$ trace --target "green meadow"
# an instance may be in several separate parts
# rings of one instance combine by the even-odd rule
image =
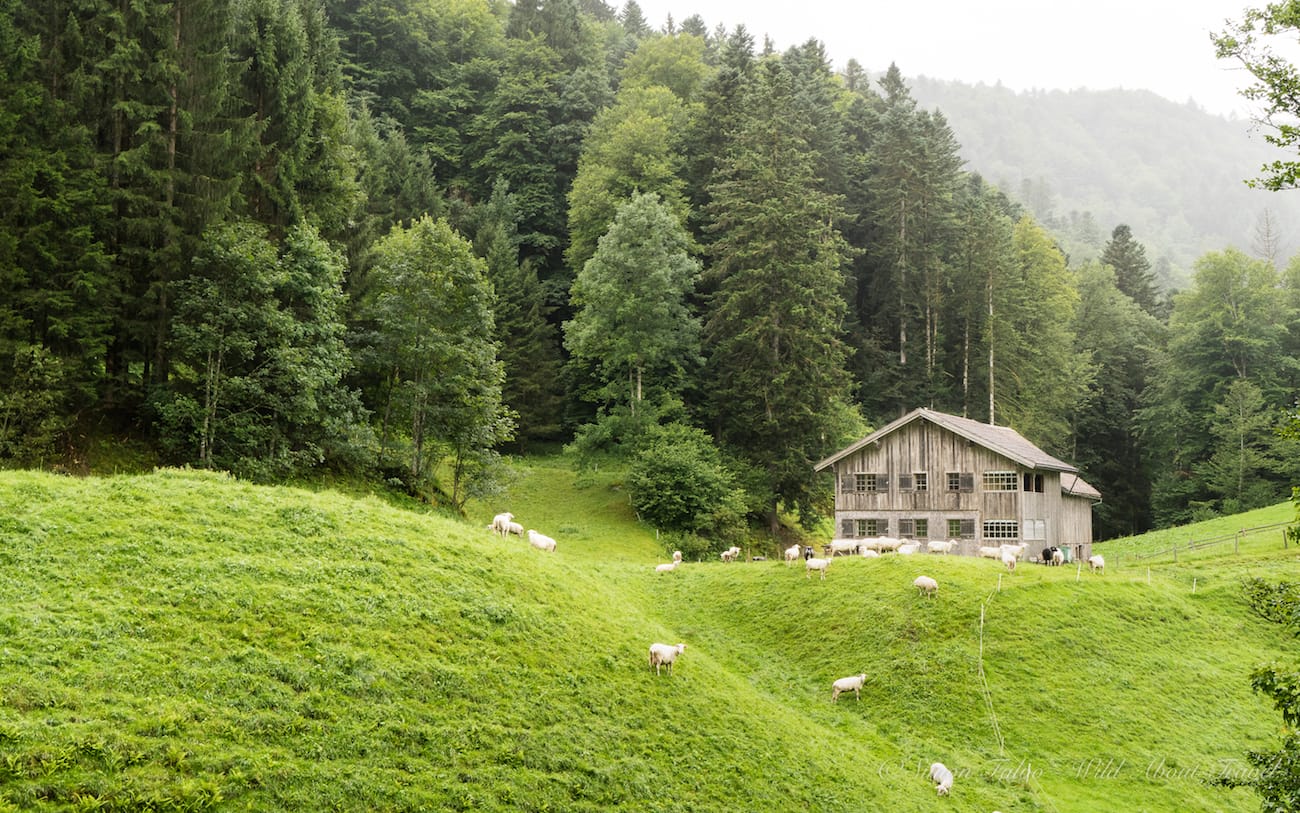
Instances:
[[[613,473],[576,477],[560,457],[515,462],[508,492],[459,520],[362,494],[252,485],[213,473],[177,470],[82,479],[32,472],[0,472],[0,810],[517,811],[1255,811],[1258,798],[1215,780],[1246,775],[1245,752],[1275,744],[1281,717],[1248,686],[1254,665],[1297,656],[1295,639],[1247,610],[1241,584],[1247,577],[1300,580],[1300,553],[1271,532],[1177,558],[1136,559],[1165,545],[1161,539],[1106,542],[1107,572],[1023,563],[1011,575],[992,561],[927,555],[835,559],[824,582],[780,561],[688,562],[670,574],[654,573],[669,555],[652,530],[637,522]],[[501,509],[559,540],[553,555],[489,533],[487,523]],[[688,644],[671,677],[648,668],[647,647],[654,641]],[[957,775],[950,797],[937,798],[926,771],[937,760]],[[865,672],[862,696],[830,700],[833,679]],[[911,581],[923,572],[939,580],[936,598],[919,597]],[[1272,522],[1251,517],[1221,520],[1234,530]],[[1281,523],[1292,516],[1286,504],[1270,509]],[[1189,527],[1179,539],[1218,534]]]

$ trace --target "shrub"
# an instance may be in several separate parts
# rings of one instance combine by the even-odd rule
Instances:
[[[632,505],[642,519],[664,531],[692,534],[724,535],[744,532],[744,493],[736,487],[733,476],[722,462],[720,454],[708,436],[701,430],[681,424],[671,424],[649,429],[634,455],[627,482]]]

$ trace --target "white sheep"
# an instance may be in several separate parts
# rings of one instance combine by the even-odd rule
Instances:
[[[509,512],[505,512],[495,515],[489,529],[503,536],[507,533],[506,528],[506,524],[513,520],[513,514]]]
[[[784,551],[784,557],[787,564],[797,560],[801,554],[802,548],[800,544],[795,544]]]
[[[1007,568],[1009,572],[1014,572],[1017,564],[1017,558],[1009,552],[1004,551],[1002,555],[1002,562]]]
[[[980,546],[978,549],[978,556],[998,560],[1002,559],[1002,550],[1000,546]]]
[[[902,543],[901,539],[885,536],[881,536],[876,539],[875,546],[880,552],[891,551],[896,551]]]
[[[673,665],[678,656],[684,652],[686,646],[683,642],[676,645],[669,645],[661,643],[653,643],[649,649],[649,665],[656,669],[656,675],[660,674],[660,666],[667,665],[670,676],[673,671]]]
[[[1004,555],[1009,553],[1016,558],[1019,559],[1027,547],[1027,543],[1021,543],[1019,544],[1002,544],[1000,547]]]
[[[527,533],[530,544],[534,547],[549,552],[554,552],[556,548],[556,541],[552,538],[530,528]]]
[[[732,546],[728,550],[724,551],[720,554],[720,557],[723,562],[735,562],[740,553],[740,548],[736,546]]]
[[[897,553],[901,555],[912,555],[918,553],[920,549],[920,543],[910,541],[898,545]]]
[[[1104,572],[1104,566],[1105,564],[1103,555],[1098,554],[1089,557],[1088,562],[1090,571],[1097,572]]]
[[[879,558],[881,554],[877,550],[863,546],[861,553],[861,556],[865,558]]]
[[[857,675],[838,679],[833,682],[832,702],[835,702],[840,694],[850,691],[854,692],[856,699],[860,700],[860,691],[864,684],[866,677],[865,673]]]
[[[679,563],[676,561],[662,564],[657,565],[655,569],[657,573],[671,572],[675,570]]]
[[[917,577],[914,581],[914,585],[918,590],[920,594],[932,597],[937,594],[938,584],[934,578],[922,575]]]
[[[523,536],[524,532],[523,526],[519,523],[511,521],[507,521],[503,527],[503,535],[512,534],[519,536]]]
[[[939,796],[947,796],[952,788],[954,777],[952,771],[939,761],[930,765],[930,777],[936,784],[936,791]]]
[[[1052,551],[1052,565],[1059,566],[1064,563],[1064,553],[1059,548]]]
[[[819,571],[821,580],[825,579],[830,560],[825,558],[812,557],[806,560],[806,577],[810,578],[811,572],[815,570]]]
[[[683,553],[679,550],[675,550],[672,555],[672,561],[675,563],[681,563],[683,558]]]
[[[955,540],[939,541],[941,540],[933,540],[928,542],[927,548],[930,553],[938,553],[946,555],[959,546],[959,542]]]
[[[848,554],[857,552],[860,546],[861,540],[848,538],[841,538],[839,539],[832,539],[829,546],[830,554],[832,556],[843,553]]]

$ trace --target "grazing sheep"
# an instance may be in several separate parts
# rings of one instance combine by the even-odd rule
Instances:
[[[897,550],[897,553],[901,555],[910,555],[918,553],[920,549],[920,543],[914,542],[907,542],[900,545]]]
[[[503,536],[507,534],[506,526],[513,518],[513,514],[509,512],[504,512],[496,515],[493,519],[489,529]]]
[[[1004,552],[1002,556],[1002,562],[1007,568],[1009,572],[1014,572],[1017,564],[1017,560],[1015,556],[1008,552]]]
[[[796,560],[800,555],[802,551],[800,544],[795,544],[784,551],[784,557],[787,564],[788,564]]]
[[[936,784],[936,791],[939,796],[947,796],[951,790],[954,778],[953,774],[942,762],[935,762],[930,767],[930,777]]]
[[[740,553],[740,547],[733,546],[720,554],[720,557],[723,562],[735,562]]]
[[[504,528],[503,535],[508,534],[514,534],[522,537],[524,533],[524,528],[520,523],[509,521],[504,524]]]
[[[832,539],[829,546],[829,552],[832,557],[841,553],[850,554],[855,553],[859,550],[860,540],[856,539]]]
[[[885,536],[881,536],[876,539],[875,548],[882,552],[898,550],[902,543],[901,539]]]
[[[820,578],[824,581],[830,560],[823,558],[813,557],[806,560],[806,577],[810,578],[811,572],[815,570],[820,571]]]
[[[928,542],[927,548],[930,553],[938,553],[946,555],[959,546],[959,542],[955,540],[939,541],[941,540],[933,540]]]
[[[666,665],[671,677],[673,670],[673,665],[678,656],[684,652],[686,646],[683,642],[676,645],[670,645],[659,643],[653,643],[649,649],[649,665],[656,669],[656,675],[660,674],[660,667]]]
[[[674,562],[657,565],[655,569],[657,573],[671,572],[675,570],[679,562],[675,561]]]
[[[835,702],[840,694],[853,691],[856,699],[860,700],[860,691],[864,684],[866,676],[864,672],[863,674],[837,679],[833,683],[832,701]]]
[[[1002,559],[1002,550],[1000,546],[980,546],[978,549],[978,556],[998,560]]]
[[[917,577],[914,581],[914,585],[918,590],[921,595],[932,597],[937,594],[938,584],[934,578],[922,575]]]
[[[1027,546],[1026,542],[1018,544],[1002,544],[1000,548],[1004,556],[1009,553],[1014,557],[1018,559],[1023,553]]]
[[[532,546],[541,550],[550,552],[554,552],[556,548],[556,541],[552,538],[532,529],[528,529],[528,535],[529,541]]]
[[[1097,572],[1103,572],[1105,563],[1103,555],[1092,555],[1088,560],[1090,571]]]
[[[1051,565],[1056,566],[1063,565],[1065,557],[1063,552],[1058,548],[1053,548]]]
[[[861,556],[865,558],[879,558],[881,554],[876,550],[867,547],[863,547],[861,551]]]

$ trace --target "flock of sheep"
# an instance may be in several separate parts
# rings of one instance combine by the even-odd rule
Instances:
[[[805,560],[805,574],[808,579],[815,570],[824,581],[831,559],[838,554],[859,554],[870,559],[890,551],[905,555],[919,553],[922,543],[881,536],[873,539],[834,539],[827,547],[828,557],[815,557],[810,546],[794,545],[784,551],[784,560],[788,566],[802,556]],[[671,677],[676,659],[686,650],[686,643],[668,644],[656,642],[649,646],[649,664],[659,676],[664,666]],[[979,556],[998,560],[1013,573],[1027,546],[1022,543],[979,547]],[[842,694],[852,691],[858,701],[867,677],[864,673],[836,679],[832,684],[832,703]],[[930,767],[930,777],[939,796],[948,796],[955,776],[942,762],[935,762]],[[525,536],[525,531],[508,511],[495,516],[488,528],[504,537],[511,535]],[[555,552],[556,540],[530,528],[526,533],[531,546],[547,552]],[[914,580],[913,585],[921,596],[933,598],[937,594],[939,585],[933,577],[921,575]],[[937,541],[927,542],[926,548],[931,553],[948,554],[960,544],[957,540]],[[1042,550],[1042,562],[1051,565],[1061,565],[1065,559],[1059,548],[1053,547]],[[674,551],[671,562],[655,565],[656,573],[674,572],[683,562],[682,551]],[[741,555],[740,547],[732,546],[720,554],[721,562],[735,562]],[[1094,572],[1104,572],[1104,559],[1100,554],[1088,558],[1089,569]]]

